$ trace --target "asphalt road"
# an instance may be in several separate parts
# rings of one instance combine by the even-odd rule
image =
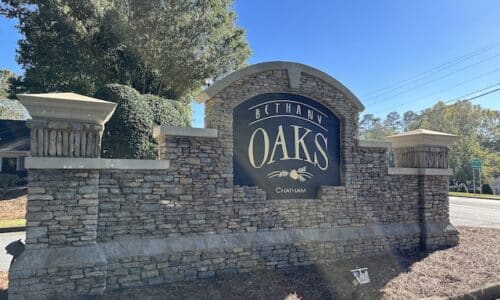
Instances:
[[[0,236],[0,271],[8,271],[12,257],[5,252],[5,247],[11,242],[20,239],[25,239],[25,232],[12,232],[8,233],[1,233]]]
[[[500,200],[490,200],[473,198],[457,197],[449,197],[450,201],[450,220],[453,225],[458,226],[486,227],[500,229]]]
[[[487,227],[500,229],[500,200],[487,200],[472,198],[454,197],[450,197],[450,215],[451,223],[456,226],[464,226]],[[4,249],[6,245],[12,241],[25,238],[25,232],[14,232],[12,233],[4,233],[0,234],[0,271],[7,271],[9,267],[11,259],[10,255],[6,254]]]

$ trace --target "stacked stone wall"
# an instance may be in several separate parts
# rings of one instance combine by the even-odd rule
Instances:
[[[153,256],[138,256],[108,260],[107,289],[116,289],[128,287],[145,286],[149,285],[196,279],[202,279],[224,274],[241,273],[262,269],[271,270],[289,268],[317,264],[322,264],[338,260],[364,256],[370,256],[394,251],[403,252],[412,252],[419,248],[419,234],[415,233],[411,235],[404,235],[381,239],[376,237],[345,241],[296,243],[290,244],[277,244],[265,246],[241,247],[203,251],[189,251]]]
[[[360,183],[353,188],[343,186],[337,187],[324,186],[319,190],[317,199],[267,199],[265,193],[257,187],[234,186],[228,189],[224,177],[219,175],[211,175],[214,171],[218,174],[217,157],[221,155],[216,139],[202,138],[169,137],[162,156],[172,161],[171,169],[162,171],[101,171],[99,187],[99,206],[98,237],[99,241],[137,237],[160,238],[188,234],[208,234],[280,230],[292,228],[325,228],[359,226],[374,224],[410,223],[419,221],[419,189],[417,176],[392,176],[387,174],[387,149],[372,150],[360,148],[355,165],[354,180]],[[215,145],[215,149],[211,150],[210,145]]]
[[[27,236],[26,242],[29,247],[43,248],[48,247],[82,246],[95,244],[97,236],[96,232],[97,224],[97,210],[99,183],[99,172],[95,170],[30,170],[28,177],[28,183],[27,222],[26,226]]]

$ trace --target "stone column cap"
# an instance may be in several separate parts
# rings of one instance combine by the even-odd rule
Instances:
[[[17,94],[19,100],[26,108],[33,119],[67,120],[77,122],[98,124],[102,125],[106,123],[115,111],[117,104],[115,103],[102,100],[74,93],[45,93],[41,94]]]
[[[399,134],[388,136],[385,139],[392,142],[393,148],[398,148],[416,146],[424,145],[437,146],[442,146],[449,147],[452,143],[458,139],[458,136],[456,135],[440,132],[424,129],[418,129],[410,131]]]
[[[193,137],[197,137],[216,138],[218,135],[218,130],[209,128],[199,128],[183,127],[171,126],[163,124],[165,125],[160,125],[153,128],[153,136],[158,137],[163,135],[168,136],[176,136]]]

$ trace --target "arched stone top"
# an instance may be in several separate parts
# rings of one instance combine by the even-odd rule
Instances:
[[[360,111],[364,111],[364,106],[356,96],[345,86],[337,80],[329,75],[313,67],[294,62],[278,61],[274,61],[255,64],[234,72],[223,78],[217,81],[194,98],[199,103],[203,103],[219,93],[234,82],[250,75],[273,70],[287,70],[291,88],[299,88],[300,83],[301,73],[305,73],[318,78],[337,89],[349,99],[352,104]]]

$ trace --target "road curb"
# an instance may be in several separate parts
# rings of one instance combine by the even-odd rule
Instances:
[[[26,231],[26,227],[22,226],[24,227],[10,227],[0,228],[0,233],[18,232],[21,232]]]
[[[500,198],[486,198],[474,197],[473,193],[471,196],[459,195],[452,195],[448,194],[448,197],[452,197],[463,198],[472,199],[487,200],[500,201]]]

